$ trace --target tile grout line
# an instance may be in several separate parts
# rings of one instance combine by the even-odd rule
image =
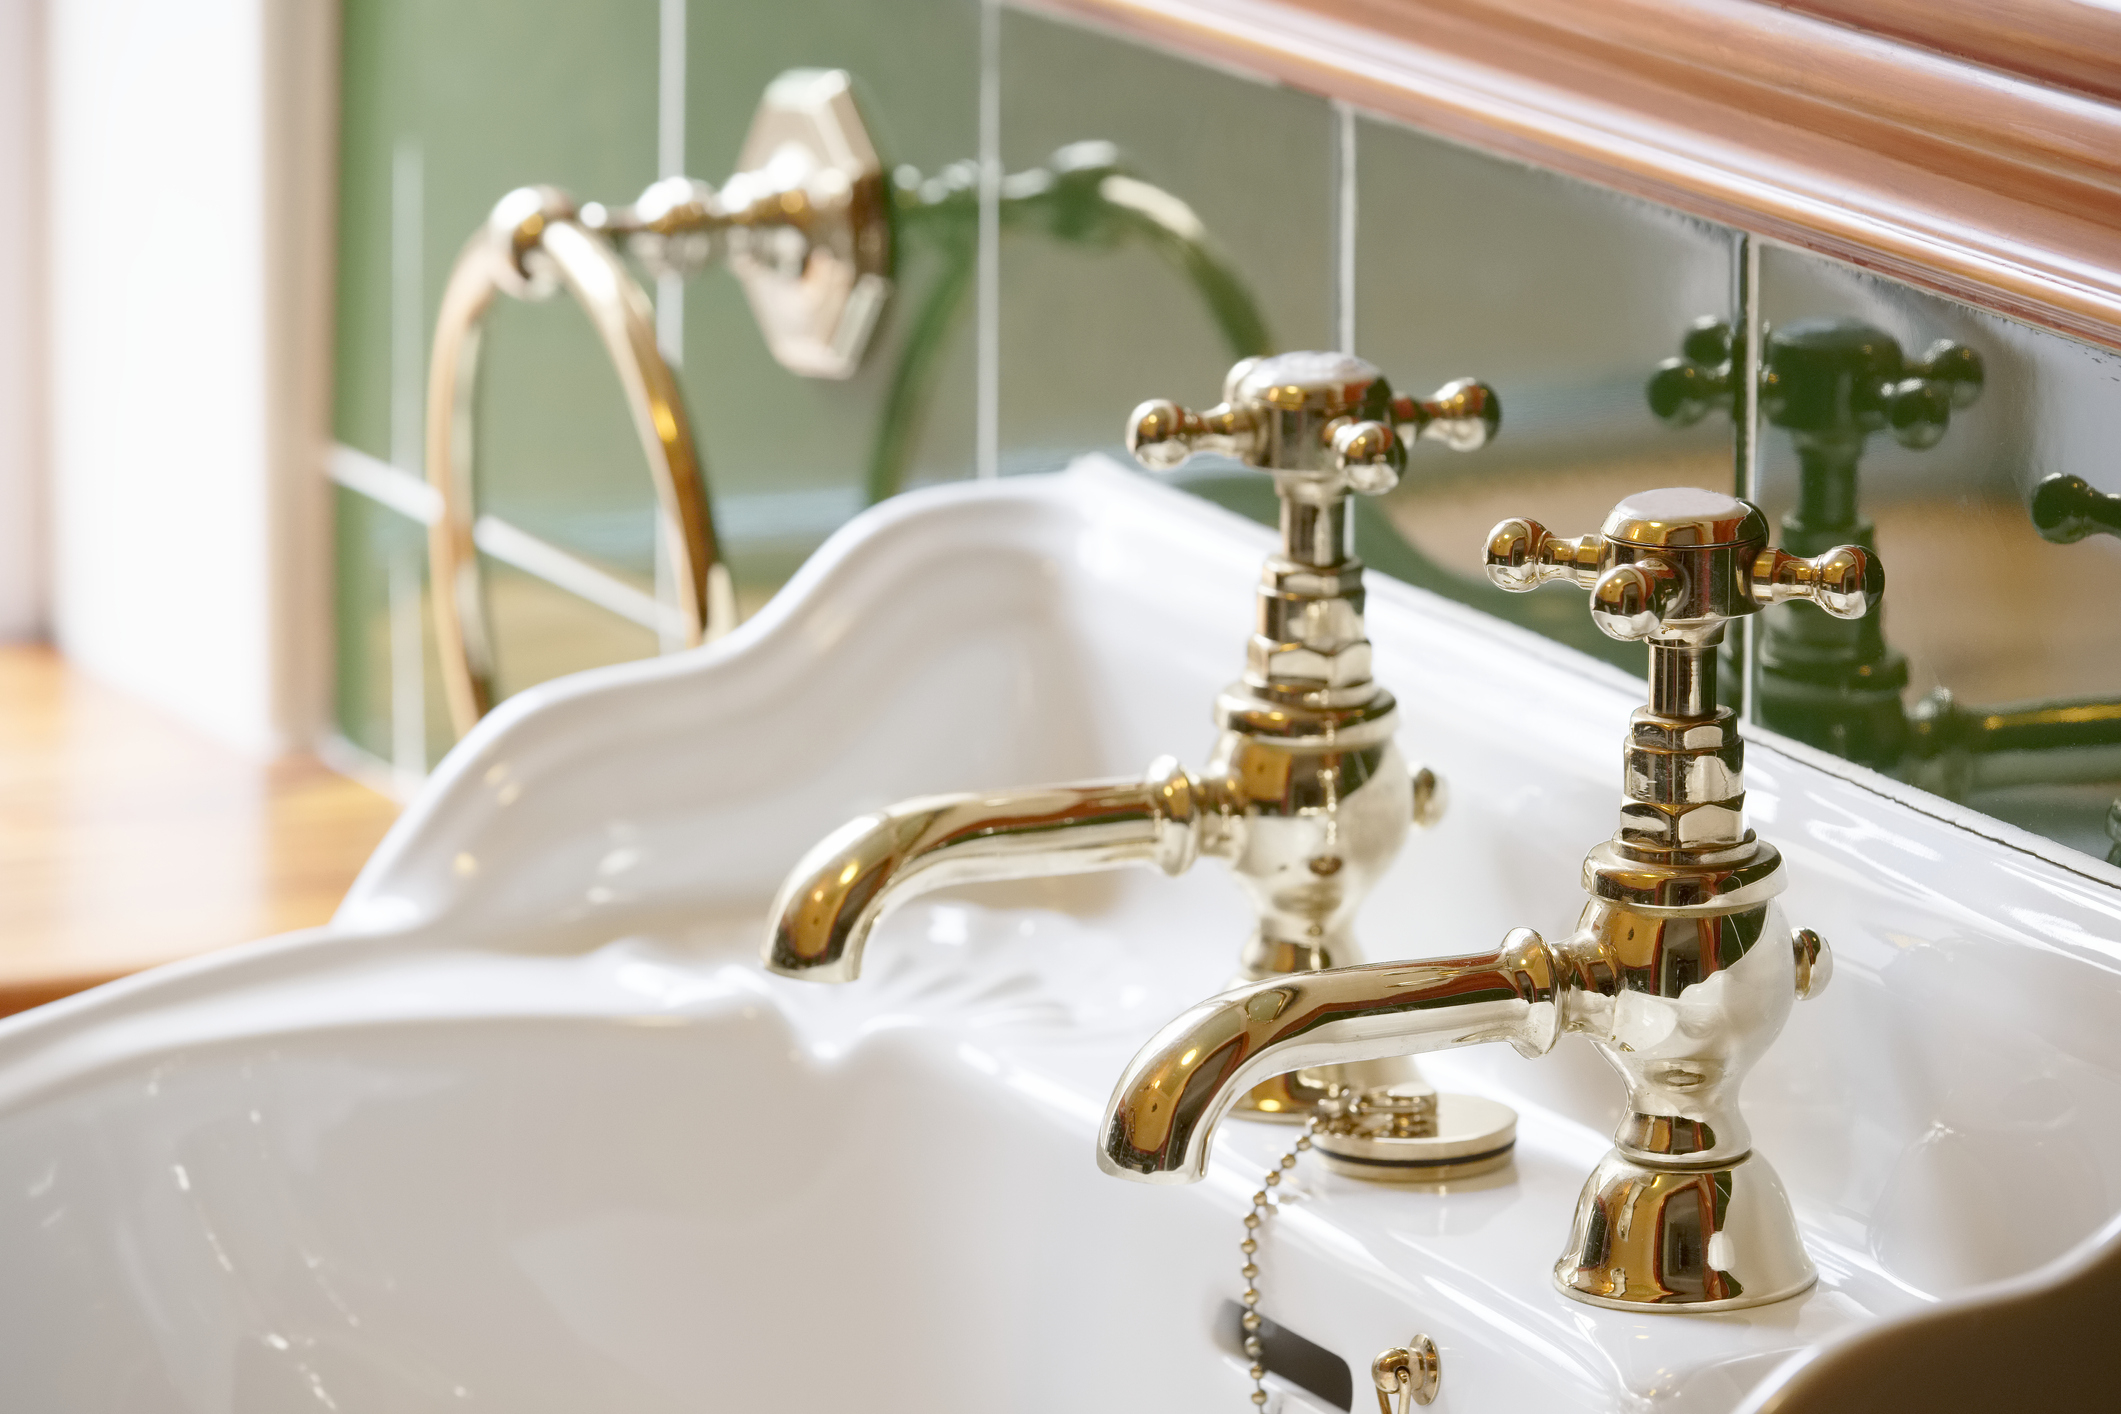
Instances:
[[[1742,230],[1737,233],[1733,274],[1733,311],[1737,357],[1737,393],[1732,410],[1734,477],[1739,498],[1756,502],[1758,491],[1758,415],[1763,352],[1759,294],[1760,242]],[[1754,619],[1748,616],[1738,621],[1737,653],[1739,665],[1739,722],[1741,730],[1749,730],[1755,722],[1760,634]]]
[[[1741,357],[1737,407],[1734,419],[1734,470],[1741,498],[1755,500],[1758,488],[1757,424],[1762,352],[1760,345],[1762,332],[1759,303],[1760,245],[1749,233],[1740,231],[1737,237],[1734,306]]]
[[[657,178],[684,176],[686,164],[687,68],[687,0],[660,0],[658,48]],[[682,368],[684,335],[684,283],[676,273],[658,276],[655,301],[656,339],[658,350],[675,373]],[[678,593],[673,561],[675,529],[659,505],[656,514],[658,532],[654,538],[654,597],[658,604],[675,611]],[[665,653],[684,647],[684,636],[666,625],[658,631],[658,647]]]
[[[1001,174],[1000,50],[1001,0],[982,0],[980,17],[979,132],[979,177],[977,290],[976,475],[989,480],[999,474],[999,233],[999,209]]]
[[[1332,104],[1336,119],[1334,158],[1335,212],[1334,324],[1340,352],[1355,354],[1357,337],[1356,316],[1357,131],[1355,108],[1337,99]]]
[[[658,57],[658,109],[656,171],[658,179],[684,175],[686,159],[687,0],[661,0]],[[659,351],[674,369],[682,363],[683,323],[683,283],[676,275],[664,275],[658,279],[656,297],[657,342]]]
[[[424,167],[422,147],[417,137],[400,139],[392,152],[390,227],[391,242],[390,369],[390,453],[392,462],[416,478],[424,474],[421,384],[423,380],[424,277],[422,244],[424,235]]]
[[[390,407],[392,465],[424,489],[424,219],[424,153],[418,137],[401,138],[392,153],[390,226],[391,230]],[[425,658],[426,643],[421,588],[424,570],[415,551],[398,544],[388,551],[386,601],[392,769],[401,790],[413,789],[428,773]]]

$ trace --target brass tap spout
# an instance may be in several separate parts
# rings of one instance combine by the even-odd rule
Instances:
[[[1188,1183],[1205,1176],[1212,1133],[1226,1111],[1255,1084],[1272,1076],[1313,1066],[1382,1059],[1490,1041],[1506,1041],[1528,1057],[1546,1053],[1560,1032],[1555,962],[1537,932],[1519,928],[1494,953],[1464,958],[1393,962],[1286,974],[1229,990],[1190,1009],[1161,1030],[1130,1063],[1107,1107],[1098,1162],[1106,1173],[1154,1183]]]
[[[1783,1027],[1795,1001],[1823,989],[1832,965],[1816,935],[1789,930],[1772,898],[1785,882],[1777,873],[1726,879],[1743,911],[1671,916],[1652,906],[1592,898],[1570,937],[1552,945],[1531,929],[1515,929],[1496,952],[1468,957],[1383,963],[1288,975],[1239,987],[1197,1005],[1160,1031],[1129,1064],[1108,1104],[1098,1164],[1106,1173],[1146,1182],[1185,1183],[1205,1177],[1211,1136],[1223,1113],[1257,1077],[1333,1063],[1387,1058],[1490,1042],[1506,1042],[1527,1058],[1545,1054],[1564,1031],[1584,1034],[1610,1058],[1628,1087],[1628,1112],[1616,1136],[1616,1152],[1638,1166],[1699,1168],[1745,1161],[1753,1145],[1737,1101],[1744,1077]]]
[[[991,795],[965,794],[917,798],[851,821],[815,845],[786,880],[774,904],[765,965],[779,975],[843,983],[858,978],[866,938],[888,907],[906,898],[951,885],[1097,871],[1130,863],[1152,864],[1175,876],[1197,859],[1204,832],[1203,794],[1174,758],[1162,757],[1140,782],[1120,780],[1035,788]]]

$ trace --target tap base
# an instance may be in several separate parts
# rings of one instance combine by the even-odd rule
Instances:
[[[1577,1207],[1568,1246],[1553,1272],[1563,1294],[1590,1304],[1621,1310],[1691,1314],[1751,1308],[1798,1296],[1816,1284],[1817,1272],[1803,1246],[1787,1194],[1773,1168],[1755,1153],[1722,1168],[1650,1167],[1615,1150],[1609,1153],[1588,1180]]]

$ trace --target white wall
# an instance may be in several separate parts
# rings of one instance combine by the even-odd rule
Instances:
[[[328,536],[321,468],[326,429],[336,12],[320,0],[53,0],[48,16],[52,610],[56,640],[75,664],[174,712],[229,743],[263,754],[309,744],[321,713],[328,632]]]
[[[44,416],[45,412],[43,294],[44,141],[42,0],[0,0],[0,194],[4,194],[6,216],[0,218],[0,641],[39,637],[45,628]]]

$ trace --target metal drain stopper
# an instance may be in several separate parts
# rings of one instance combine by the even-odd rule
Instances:
[[[1515,1144],[1516,1114],[1508,1105],[1476,1096],[1438,1093],[1421,1084],[1401,1084],[1357,1090],[1340,1089],[1330,1099],[1312,1143],[1329,1168],[1343,1175],[1375,1181],[1410,1183],[1437,1182],[1465,1178],[1497,1170],[1508,1162]]]

